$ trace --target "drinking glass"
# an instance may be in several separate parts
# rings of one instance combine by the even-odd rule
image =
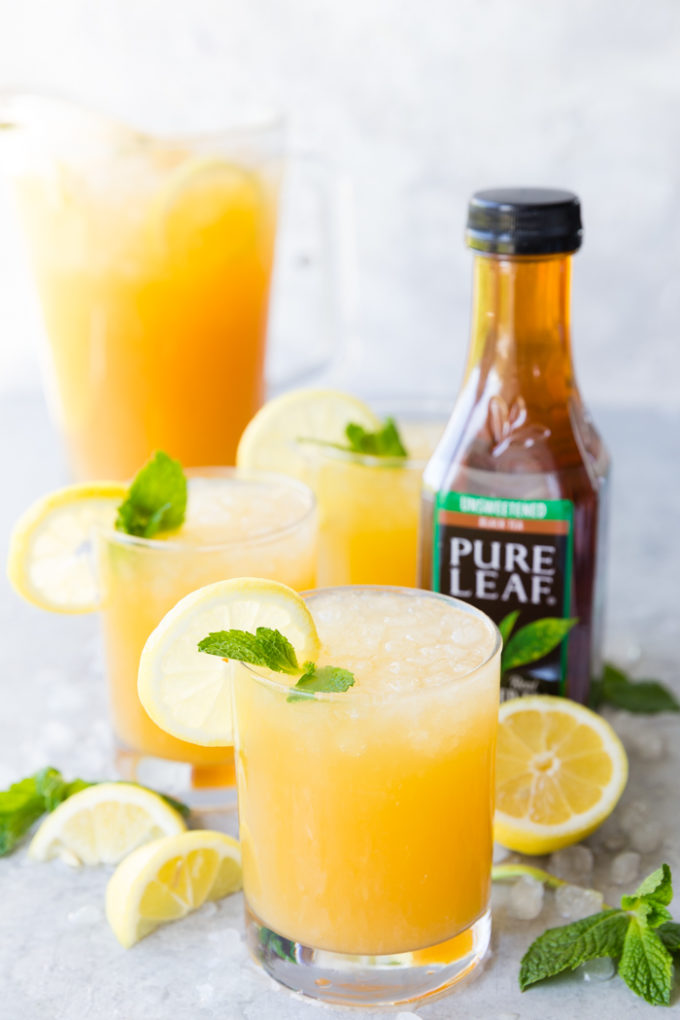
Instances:
[[[233,674],[235,746],[247,937],[250,949],[270,975],[293,989],[333,1003],[397,1005],[444,989],[468,973],[482,958],[489,941],[495,738],[498,718],[500,634],[485,614],[447,596],[409,589],[357,586],[313,591],[305,595],[324,649],[322,660],[354,671],[356,682],[348,691],[290,698],[291,688],[265,671],[245,665]]]
[[[164,732],[148,717],[137,696],[137,678],[140,654],[150,633],[170,608],[191,591],[216,581],[241,576],[263,576],[300,590],[316,583],[316,509],[313,493],[303,484],[282,475],[227,469],[197,469],[189,473],[189,500],[187,518],[181,529],[165,538],[144,539],[112,529],[99,531],[96,544],[98,577],[101,591],[101,613],[112,725],[117,742],[119,769],[130,778],[141,778],[157,759],[181,762],[191,767],[192,787],[233,786],[233,752],[231,747],[204,747],[181,741]],[[257,523],[252,519],[257,506]]]

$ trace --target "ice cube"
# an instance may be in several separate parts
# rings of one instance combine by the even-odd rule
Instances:
[[[610,879],[614,884],[621,885],[627,885],[635,881],[638,877],[640,865],[640,857],[639,853],[631,851],[626,851],[616,855],[611,862],[610,873]]]
[[[643,801],[631,801],[622,809],[620,817],[620,826],[624,833],[630,837],[637,828],[646,822],[649,817],[649,807],[647,803]]]
[[[214,986],[208,983],[204,983],[196,986],[196,991],[199,1004],[203,1005],[208,1003],[214,998]]]
[[[653,819],[649,819],[637,827],[634,831],[630,833],[630,840],[632,848],[640,853],[648,853],[658,849],[663,839],[663,830],[660,823]]]
[[[604,839],[604,848],[611,852],[622,851],[626,846],[628,841],[626,836],[621,832],[614,831]]]
[[[600,982],[608,980],[612,978],[616,972],[616,968],[612,959],[608,957],[603,957],[590,960],[583,964],[579,969],[582,979],[589,982]]]
[[[567,884],[556,889],[555,896],[555,904],[560,915],[568,920],[575,921],[599,912],[602,908],[603,900],[602,894],[593,889]]]
[[[68,921],[73,924],[86,926],[89,925],[99,924],[102,919],[102,909],[90,903],[72,911],[67,916]]]
[[[562,849],[551,855],[548,865],[548,870],[558,877],[568,881],[586,878],[592,872],[594,860],[593,852],[588,847],[581,845],[574,845]]]
[[[543,883],[535,878],[524,875],[511,887],[509,902],[509,911],[513,917],[523,920],[532,920],[539,916],[543,906],[544,892]]]
[[[500,863],[505,860],[510,856],[512,851],[505,847],[497,843],[494,843],[493,848],[493,863],[495,864]]]

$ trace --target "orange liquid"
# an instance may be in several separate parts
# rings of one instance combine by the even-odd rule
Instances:
[[[351,954],[394,954],[426,949],[459,935],[485,913],[489,901],[492,840],[494,752],[498,710],[498,655],[471,676],[398,692],[383,689],[395,675],[390,666],[413,653],[420,634],[427,649],[431,636],[426,623],[414,625],[409,638],[398,648],[407,626],[404,618],[391,630],[382,601],[338,622],[318,625],[323,644],[320,660],[354,666],[349,658],[360,645],[359,659],[365,659],[361,627],[373,628],[377,646],[351,690],[329,701],[287,702],[285,694],[262,683],[244,669],[235,678],[239,815],[246,900],[257,917],[277,934],[312,947]],[[353,600],[353,588],[317,592],[309,598],[310,611],[327,610],[331,599]],[[381,686],[376,699],[361,700],[359,687]],[[336,637],[327,648],[323,630],[336,625]],[[445,608],[456,624],[461,611]]]
[[[19,189],[51,353],[58,412],[76,477],[127,479],[156,448],[164,449],[187,465],[232,464],[240,433],[263,401],[263,371],[276,212],[275,185],[265,174],[214,159],[192,159],[188,153],[150,151],[132,184],[113,175],[103,184],[64,170],[54,179],[25,178]]]
[[[244,483],[239,510],[230,523],[222,523],[222,546],[218,545],[219,528],[216,522],[191,518],[192,497],[197,485],[207,486],[208,499],[213,488],[218,511],[220,499],[239,487],[236,483],[217,479],[209,482],[199,479],[189,481],[189,510],[186,525],[166,541],[133,542],[115,532],[99,536],[99,565],[104,602],[101,610],[109,687],[109,698],[114,731],[123,748],[139,754],[179,761],[206,768],[195,770],[195,786],[212,785],[215,775],[208,766],[229,765],[233,759],[232,747],[204,747],[179,740],[159,728],[143,709],[137,693],[137,676],[141,652],[150,634],[164,616],[183,596],[207,584],[231,577],[254,575],[275,579],[302,591],[315,583],[316,549],[316,517],[311,508],[311,494],[284,478],[276,493],[268,491],[268,482]],[[259,512],[262,527],[265,502],[271,503],[266,512],[274,519],[279,505],[282,523],[300,522],[282,533],[249,545],[243,530],[248,521],[248,503],[260,502],[250,517]]]

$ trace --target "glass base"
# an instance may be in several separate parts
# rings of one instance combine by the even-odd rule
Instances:
[[[190,806],[193,811],[199,813],[236,809],[236,791],[233,761],[222,765],[194,765],[156,757],[118,746],[115,753],[115,766],[121,778],[143,785],[181,800]]]
[[[359,956],[314,949],[277,934],[263,924],[245,903],[246,941],[251,952],[267,973],[282,984],[301,994],[333,1004],[353,1006],[399,1006],[441,994],[470,974],[484,956],[489,944],[492,917],[488,911],[467,929],[451,939],[426,949],[400,954],[376,956]]]

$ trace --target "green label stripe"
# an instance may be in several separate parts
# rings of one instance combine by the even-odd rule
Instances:
[[[533,520],[566,520],[572,522],[572,503],[568,500],[520,500],[476,495],[466,493],[449,492],[436,494],[436,510],[447,510],[479,516]]]

